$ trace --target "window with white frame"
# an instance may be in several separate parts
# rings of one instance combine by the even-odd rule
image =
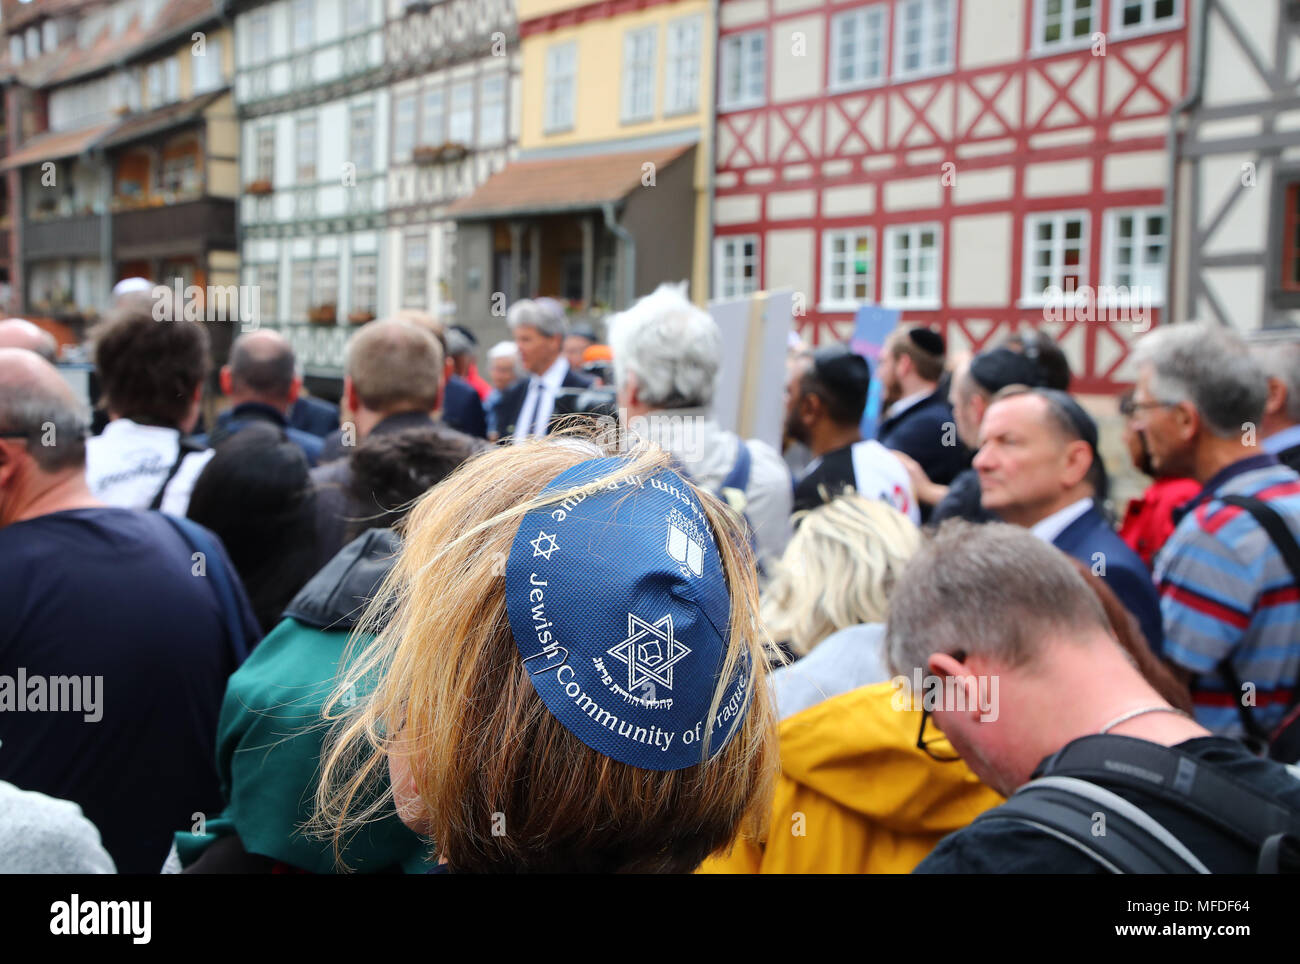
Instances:
[[[1054,289],[1067,298],[1072,298],[1077,290],[1088,283],[1088,216],[1087,212],[1074,211],[1027,216],[1025,230],[1023,299],[1029,302],[1041,301],[1049,297],[1049,289]]]
[[[897,23],[895,29],[896,43],[894,73],[896,80],[952,71],[954,62],[954,0],[904,0],[896,8]]]
[[[272,122],[258,127],[255,134],[255,180],[273,180],[274,172],[275,146],[275,127]]]
[[[472,147],[474,135],[474,82],[466,80],[453,86],[451,92],[451,106],[449,118],[448,138],[449,142]]]
[[[314,0],[292,0],[291,10],[292,24],[292,46],[296,50],[312,46],[314,36]]]
[[[939,308],[940,248],[940,227],[934,223],[891,227],[886,230],[883,280],[884,296],[881,303],[891,307]]]
[[[756,235],[738,235],[715,239],[715,298],[730,298],[750,294],[758,289],[758,239]]]
[[[1181,23],[1181,0],[1112,0],[1113,28],[1116,33],[1138,32],[1176,26]]]
[[[40,39],[40,32],[38,27],[32,26],[27,29],[25,33],[26,45],[26,58],[30,60],[41,56]]]
[[[358,103],[351,106],[349,120],[349,160],[353,163],[358,174],[368,174],[374,170],[374,140],[375,136],[374,107],[372,103]]]
[[[353,254],[351,258],[351,311],[375,314],[377,310],[377,257],[373,254]]]
[[[278,295],[279,291],[279,265],[274,263],[254,265],[250,281],[257,289],[257,306],[260,320],[279,321]]]
[[[16,66],[24,62],[24,46],[23,39],[19,34],[15,34],[10,37],[9,44],[10,44],[9,51],[10,58]]]
[[[351,33],[365,28],[369,24],[370,8],[369,0],[345,0],[345,31]]]
[[[574,124],[576,89],[576,41],[552,45],[547,51],[544,90],[544,127],[547,133],[570,130]]]
[[[220,37],[207,39],[204,45],[202,54],[194,53],[192,57],[192,68],[193,72],[192,89],[196,95],[220,88],[224,82],[224,72],[222,64],[222,51]]]
[[[314,306],[334,306],[337,311],[338,301],[339,265],[337,257],[317,258],[314,266],[312,300]]]
[[[317,179],[317,123],[315,117],[304,117],[297,120],[295,128],[295,156],[296,182],[300,184],[313,184]]]
[[[884,79],[887,27],[887,7],[884,3],[852,10],[836,15],[831,22],[831,66],[830,81],[832,89],[844,89],[880,83]]]
[[[1100,4],[1097,0],[1034,0],[1034,48],[1039,51],[1080,46],[1090,43],[1094,30],[1094,16]]]
[[[761,30],[723,37],[720,44],[721,73],[720,106],[725,109],[750,107],[762,104],[765,98],[765,63],[766,33]]]
[[[627,123],[653,119],[655,108],[657,24],[646,27],[627,31],[624,36],[622,91],[622,122]]]
[[[874,249],[872,230],[865,228],[827,230],[823,234],[821,307],[830,310],[856,308],[859,303],[873,301]]]
[[[414,92],[408,92],[397,97],[394,102],[393,138],[392,147],[394,162],[405,162],[410,160],[416,137],[416,96]]]
[[[58,33],[59,21],[55,19],[49,19],[44,22],[43,27],[42,48],[47,53],[56,49],[58,45]]]
[[[435,87],[424,91],[421,102],[420,143],[426,146],[439,146],[447,141],[446,130],[446,95],[443,87]]]
[[[478,142],[480,146],[496,146],[504,143],[506,136],[506,78],[504,74],[497,72],[484,75],[481,80],[479,126],[479,137]]]
[[[702,22],[699,15],[672,20],[666,27],[666,59],[664,105],[664,113],[668,115],[695,111],[699,104]]]
[[[402,268],[402,307],[407,308],[425,308],[428,300],[428,234],[422,232],[407,234],[404,238],[404,246]]]
[[[269,59],[270,53],[270,32],[269,11],[263,9],[250,14],[248,18],[248,55],[250,64],[257,65]]]
[[[1167,262],[1169,221],[1164,210],[1156,208],[1114,210],[1107,212],[1103,254],[1105,269],[1103,280],[1107,286],[1127,289],[1130,300],[1142,299],[1147,304],[1163,302]]]
[[[291,286],[290,290],[291,304],[294,319],[300,321],[307,321],[309,309],[313,307],[312,300],[312,283],[313,263],[309,260],[294,260],[291,265]]]

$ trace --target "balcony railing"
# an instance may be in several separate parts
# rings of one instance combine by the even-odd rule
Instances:
[[[115,253],[119,257],[150,256],[153,251],[165,255],[169,248],[179,246],[194,250],[233,249],[236,243],[235,205],[233,200],[205,197],[196,197],[190,200],[163,206],[123,210],[113,216],[113,237]]]
[[[28,220],[24,226],[22,241],[23,252],[29,260],[63,257],[70,258],[99,256],[101,252],[103,221],[103,216],[98,214],[87,214],[69,217],[41,220]]]

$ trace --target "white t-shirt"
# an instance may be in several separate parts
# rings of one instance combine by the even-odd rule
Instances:
[[[180,452],[180,433],[176,429],[138,424],[129,419],[120,418],[108,423],[102,434],[87,440],[87,483],[93,495],[107,504],[125,508],[148,509]],[[166,513],[181,516],[185,515],[195,481],[215,452],[210,450],[186,455],[175,475],[168,484],[160,509]]]
[[[854,444],[850,450],[855,478],[855,489],[862,496],[887,502],[918,525],[920,521],[919,505],[913,494],[909,475],[901,461],[889,450],[875,440],[864,440]]]

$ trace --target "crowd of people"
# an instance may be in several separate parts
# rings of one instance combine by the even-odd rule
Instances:
[[[481,352],[474,333],[413,310],[361,325],[348,340],[339,406],[307,394],[292,345],[270,329],[240,333],[212,379],[208,330],[200,323],[158,319],[148,294],[125,293],[91,336],[102,431],[57,369],[49,336],[24,320],[0,322],[0,642],[0,870],[91,873],[354,872],[1265,872],[1300,868],[1300,628],[1300,343],[1249,343],[1218,326],[1163,325],[1135,342],[1132,390],[1120,400],[1126,451],[1151,486],[1125,506],[1114,499],[1096,420],[1071,392],[1071,368],[1055,342],[1029,331],[960,357],[929,327],[901,324],[873,362],[843,346],[790,343],[782,441],[739,438],[711,413],[726,350],[716,323],[677,287],[665,285],[609,320],[606,341],[547,298],[516,301],[506,316],[512,337]],[[884,403],[878,424],[863,422],[874,382]]]

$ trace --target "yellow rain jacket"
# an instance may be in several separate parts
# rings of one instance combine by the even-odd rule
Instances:
[[[700,873],[910,873],[945,835],[967,825],[980,813],[1004,801],[1000,795],[980,782],[964,762],[937,762],[916,747],[921,711],[893,708],[894,686],[886,682],[862,687],[827,700],[783,720],[779,728],[781,767],[765,842],[739,838],[728,856],[714,855],[699,868]]]

